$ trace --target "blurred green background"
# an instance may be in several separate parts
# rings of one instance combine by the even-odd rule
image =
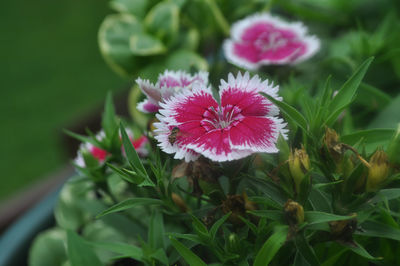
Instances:
[[[61,1],[39,0],[37,1],[3,1],[0,5],[0,28],[2,28],[0,38],[0,104],[1,112],[0,149],[1,153],[0,166],[1,172],[0,201],[26,186],[66,165],[73,158],[67,158],[65,148],[61,143],[62,129],[78,120],[81,116],[102,105],[107,91],[120,89],[126,82],[111,71],[101,57],[97,43],[97,31],[105,15],[111,12],[107,0],[75,0]]]

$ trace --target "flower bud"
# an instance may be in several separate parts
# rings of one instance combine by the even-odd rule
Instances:
[[[242,245],[240,240],[237,234],[236,233],[232,233],[228,235],[227,247],[230,252],[237,253],[242,249]]]
[[[372,192],[377,190],[381,184],[387,177],[389,172],[389,168],[388,157],[386,153],[382,150],[377,150],[372,156],[370,159],[369,163],[370,165],[367,179],[366,190],[368,192]]]
[[[295,225],[300,224],[304,222],[304,211],[303,206],[296,202],[290,199],[285,203],[284,207],[285,215],[288,221],[289,225]]]
[[[299,193],[300,191],[300,186],[302,181],[306,175],[306,174],[310,169],[310,162],[309,157],[304,148],[303,146],[301,149],[295,149],[295,151],[290,153],[289,158],[289,169],[295,184],[296,192]]]
[[[187,212],[189,209],[186,204],[183,200],[178,194],[174,193],[172,193],[171,196],[172,200],[179,208],[182,212]]]
[[[328,128],[326,128],[326,130],[324,138],[324,144],[331,158],[337,163],[341,160],[343,152],[343,148],[340,142],[339,141],[339,137],[335,130]]]

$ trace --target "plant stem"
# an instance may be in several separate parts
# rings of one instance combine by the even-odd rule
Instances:
[[[214,0],[203,0],[205,4],[209,7],[212,13],[215,18],[218,25],[226,37],[230,35],[230,28],[229,24],[221,11]]]

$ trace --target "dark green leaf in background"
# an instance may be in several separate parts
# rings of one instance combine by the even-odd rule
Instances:
[[[181,243],[175,239],[171,237],[170,238],[171,243],[174,247],[184,259],[190,266],[206,266],[207,264],[203,261],[195,254]]]
[[[91,247],[87,243],[84,239],[72,231],[68,230],[67,233],[67,248],[69,261],[72,266],[99,266],[103,265]]]
[[[262,247],[257,254],[254,262],[253,266],[264,266],[269,264],[275,255],[283,245],[285,243],[287,236],[288,231],[288,227],[286,226],[279,226],[275,228],[274,232],[266,241]]]
[[[116,204],[97,215],[97,219],[105,215],[112,213],[121,211],[132,208],[133,207],[139,205],[162,205],[162,201],[158,199],[146,198],[132,198],[125,200]]]

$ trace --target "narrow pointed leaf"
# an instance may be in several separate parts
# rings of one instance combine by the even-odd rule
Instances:
[[[64,132],[68,135],[84,143],[89,143],[97,147],[99,147],[99,142],[89,137],[84,136],[79,134],[77,134],[68,130],[64,129]],[[102,148],[101,146],[100,148]]]
[[[162,205],[163,203],[161,200],[149,198],[131,198],[116,204],[97,215],[96,218],[99,218],[105,215],[112,213],[121,211],[132,208],[133,207],[139,205]]]
[[[184,259],[190,266],[206,266],[208,265],[195,254],[181,243],[175,239],[171,237],[170,238],[171,243],[174,247]]]
[[[164,249],[165,248],[164,239],[165,232],[164,227],[164,222],[163,215],[160,211],[156,210],[153,210],[152,216],[150,220],[148,235],[148,242],[153,249],[157,249],[160,248]]]
[[[359,86],[369,66],[373,60],[373,57],[371,57],[362,63],[362,64],[348,80],[344,84],[330,103],[329,108],[332,114],[336,111],[345,107],[352,101]]]
[[[400,241],[400,230],[379,222],[371,221],[365,221],[361,226],[361,231],[357,231],[356,234],[361,235],[374,237],[383,238],[387,238],[395,240]]]
[[[393,199],[400,198],[400,188],[393,188],[389,189],[383,189],[377,192],[377,194],[368,202],[371,203],[377,203],[385,200],[389,200]]]
[[[107,166],[108,166],[123,179],[130,183],[137,184],[141,183],[143,180],[143,179],[137,176],[135,172],[133,172],[129,173],[128,170],[124,169],[120,169],[111,164],[107,163],[106,162]]]
[[[260,217],[264,217],[274,221],[284,221],[284,216],[283,211],[277,210],[256,210],[252,211],[249,211],[249,213]]]
[[[197,244],[201,243],[201,240],[198,235],[193,234],[189,234],[173,233],[169,233],[168,235],[171,237],[183,239],[191,241]]]
[[[259,93],[279,107],[283,114],[289,118],[301,128],[302,128],[305,133],[307,133],[308,124],[304,116],[293,107],[284,102],[280,101],[277,100],[272,97],[271,96],[264,93]]]
[[[295,238],[295,244],[297,248],[297,249],[305,260],[311,265],[320,265],[320,263],[314,251],[307,241],[304,234],[304,229],[300,234],[299,232]]]
[[[275,255],[283,245],[285,243],[288,231],[288,227],[286,226],[280,226],[276,228],[275,227],[275,232],[269,237],[260,250],[257,254],[254,262],[253,266],[264,266],[269,264]]]
[[[374,257],[370,254],[360,245],[356,242],[355,242],[351,244],[341,244],[346,247],[355,253],[369,260],[379,260],[383,258],[375,257]]]
[[[210,230],[210,234],[212,239],[214,240],[217,232],[221,225],[228,219],[231,214],[231,212],[228,213],[222,217],[217,221],[213,224]]]
[[[347,220],[352,219],[356,216],[347,216],[337,215],[329,213],[314,211],[306,211],[305,214],[305,220],[309,225],[314,224],[323,223],[332,221]]]
[[[122,124],[121,122],[120,127],[122,138],[123,146],[125,150],[129,163],[138,174],[145,179],[141,185],[142,186],[152,186],[154,187],[155,185],[148,175],[143,165],[126,132]]]
[[[118,127],[118,125],[116,119],[115,109],[112,100],[112,95],[110,91],[107,95],[105,105],[104,112],[102,118],[102,127],[107,137],[107,138],[111,139],[115,131]]]
[[[143,253],[142,249],[136,246],[123,243],[106,242],[102,242],[98,241],[100,242],[89,242],[87,243],[96,248],[111,251],[121,256],[118,257],[123,257],[132,258],[141,261],[142,259]]]
[[[67,249],[69,261],[72,266],[99,266],[103,265],[91,247],[87,243],[84,239],[72,231],[68,230],[67,233]]]

